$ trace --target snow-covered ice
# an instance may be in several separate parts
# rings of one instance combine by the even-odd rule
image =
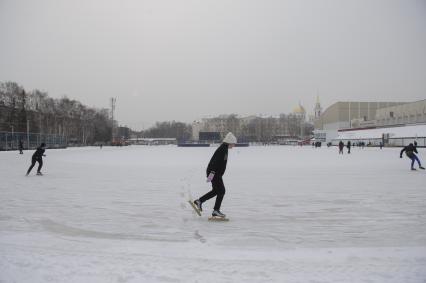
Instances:
[[[221,209],[231,220],[227,222],[207,222],[214,200],[205,203],[202,217],[197,216],[187,202],[189,198],[199,197],[211,188],[205,181],[205,168],[215,148],[181,148],[173,146],[134,146],[125,148],[73,148],[61,150],[47,150],[43,177],[33,175],[24,177],[32,152],[0,152],[0,282],[399,282],[426,282],[426,171],[409,171],[409,159],[399,159],[399,149],[353,148],[350,155],[339,156],[336,148],[286,147],[281,146],[237,148],[230,150],[227,171],[224,178],[227,191]],[[420,156],[426,164],[426,150],[420,149]]]

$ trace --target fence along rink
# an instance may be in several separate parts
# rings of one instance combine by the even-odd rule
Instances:
[[[2,131],[4,132],[0,132],[0,151],[17,150],[19,149],[19,141],[22,141],[23,147],[25,149],[34,149],[38,147],[42,142],[46,143],[47,148],[67,148],[67,141],[66,137],[62,135],[52,134],[33,133],[19,132],[6,132]]]

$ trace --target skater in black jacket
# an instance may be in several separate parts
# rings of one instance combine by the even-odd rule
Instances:
[[[22,140],[19,140],[19,150],[20,154],[23,154],[23,144]]]
[[[232,133],[228,133],[222,143],[213,155],[208,165],[206,172],[207,178],[207,182],[212,182],[212,190],[204,195],[198,199],[194,201],[195,206],[197,207],[199,211],[202,211],[202,203],[216,196],[216,199],[212,216],[215,216],[224,218],[226,215],[220,212],[220,208],[225,192],[225,188],[222,177],[225,172],[227,163],[228,155],[228,149],[233,148],[237,141],[236,137]]]
[[[37,148],[32,157],[32,161],[31,165],[28,170],[26,174],[27,177],[35,165],[36,162],[40,163],[39,164],[37,171],[37,175],[44,175],[41,173],[41,169],[43,165],[43,162],[42,157],[46,155],[44,155],[45,149],[45,143],[41,143],[41,145]]]
[[[338,145],[339,149],[339,154],[343,154],[344,145],[343,141],[340,141]]]
[[[417,153],[417,143],[415,140],[414,144],[412,143],[411,143],[403,148],[400,153],[400,159],[405,151],[406,156],[411,159],[411,170],[416,170],[414,167],[415,160],[416,161],[418,162],[419,168],[424,170],[426,168],[422,167],[422,166],[420,161],[416,154]]]

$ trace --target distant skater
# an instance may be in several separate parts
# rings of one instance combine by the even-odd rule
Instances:
[[[45,143],[41,143],[41,144],[36,150],[32,156],[32,161],[31,165],[28,170],[26,174],[27,177],[35,165],[36,161],[37,162],[39,163],[37,171],[37,175],[44,175],[41,173],[41,169],[43,165],[43,158],[45,150]]]
[[[18,153],[23,154],[23,144],[22,140],[19,140],[19,150],[20,152]]]
[[[350,154],[351,146],[351,142],[349,141],[347,142],[348,154]]]
[[[415,140],[413,145],[413,143],[411,143],[403,148],[400,153],[400,157],[401,159],[404,152],[405,151],[406,156],[411,159],[411,170],[416,170],[414,167],[415,160],[416,161],[418,162],[419,168],[424,170],[426,168],[422,167],[422,166],[420,161],[416,154],[417,153],[418,155],[417,148],[417,143]]]
[[[340,141],[338,145],[339,149],[339,154],[343,154],[344,145],[343,141]]]
[[[217,217],[225,218],[226,215],[220,212],[221,205],[225,192],[225,187],[222,178],[225,172],[228,158],[228,149],[232,149],[237,142],[236,138],[232,133],[228,133],[224,139],[222,144],[218,148],[213,155],[208,165],[206,172],[207,178],[207,182],[212,182],[212,190],[204,195],[198,199],[194,201],[194,205],[196,206],[199,211],[202,211],[202,203],[216,196],[216,199],[212,216]]]

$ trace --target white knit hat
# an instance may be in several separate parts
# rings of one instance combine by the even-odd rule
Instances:
[[[224,143],[231,144],[236,144],[237,142],[237,140],[235,136],[230,132],[225,136],[225,137],[223,141]]]

